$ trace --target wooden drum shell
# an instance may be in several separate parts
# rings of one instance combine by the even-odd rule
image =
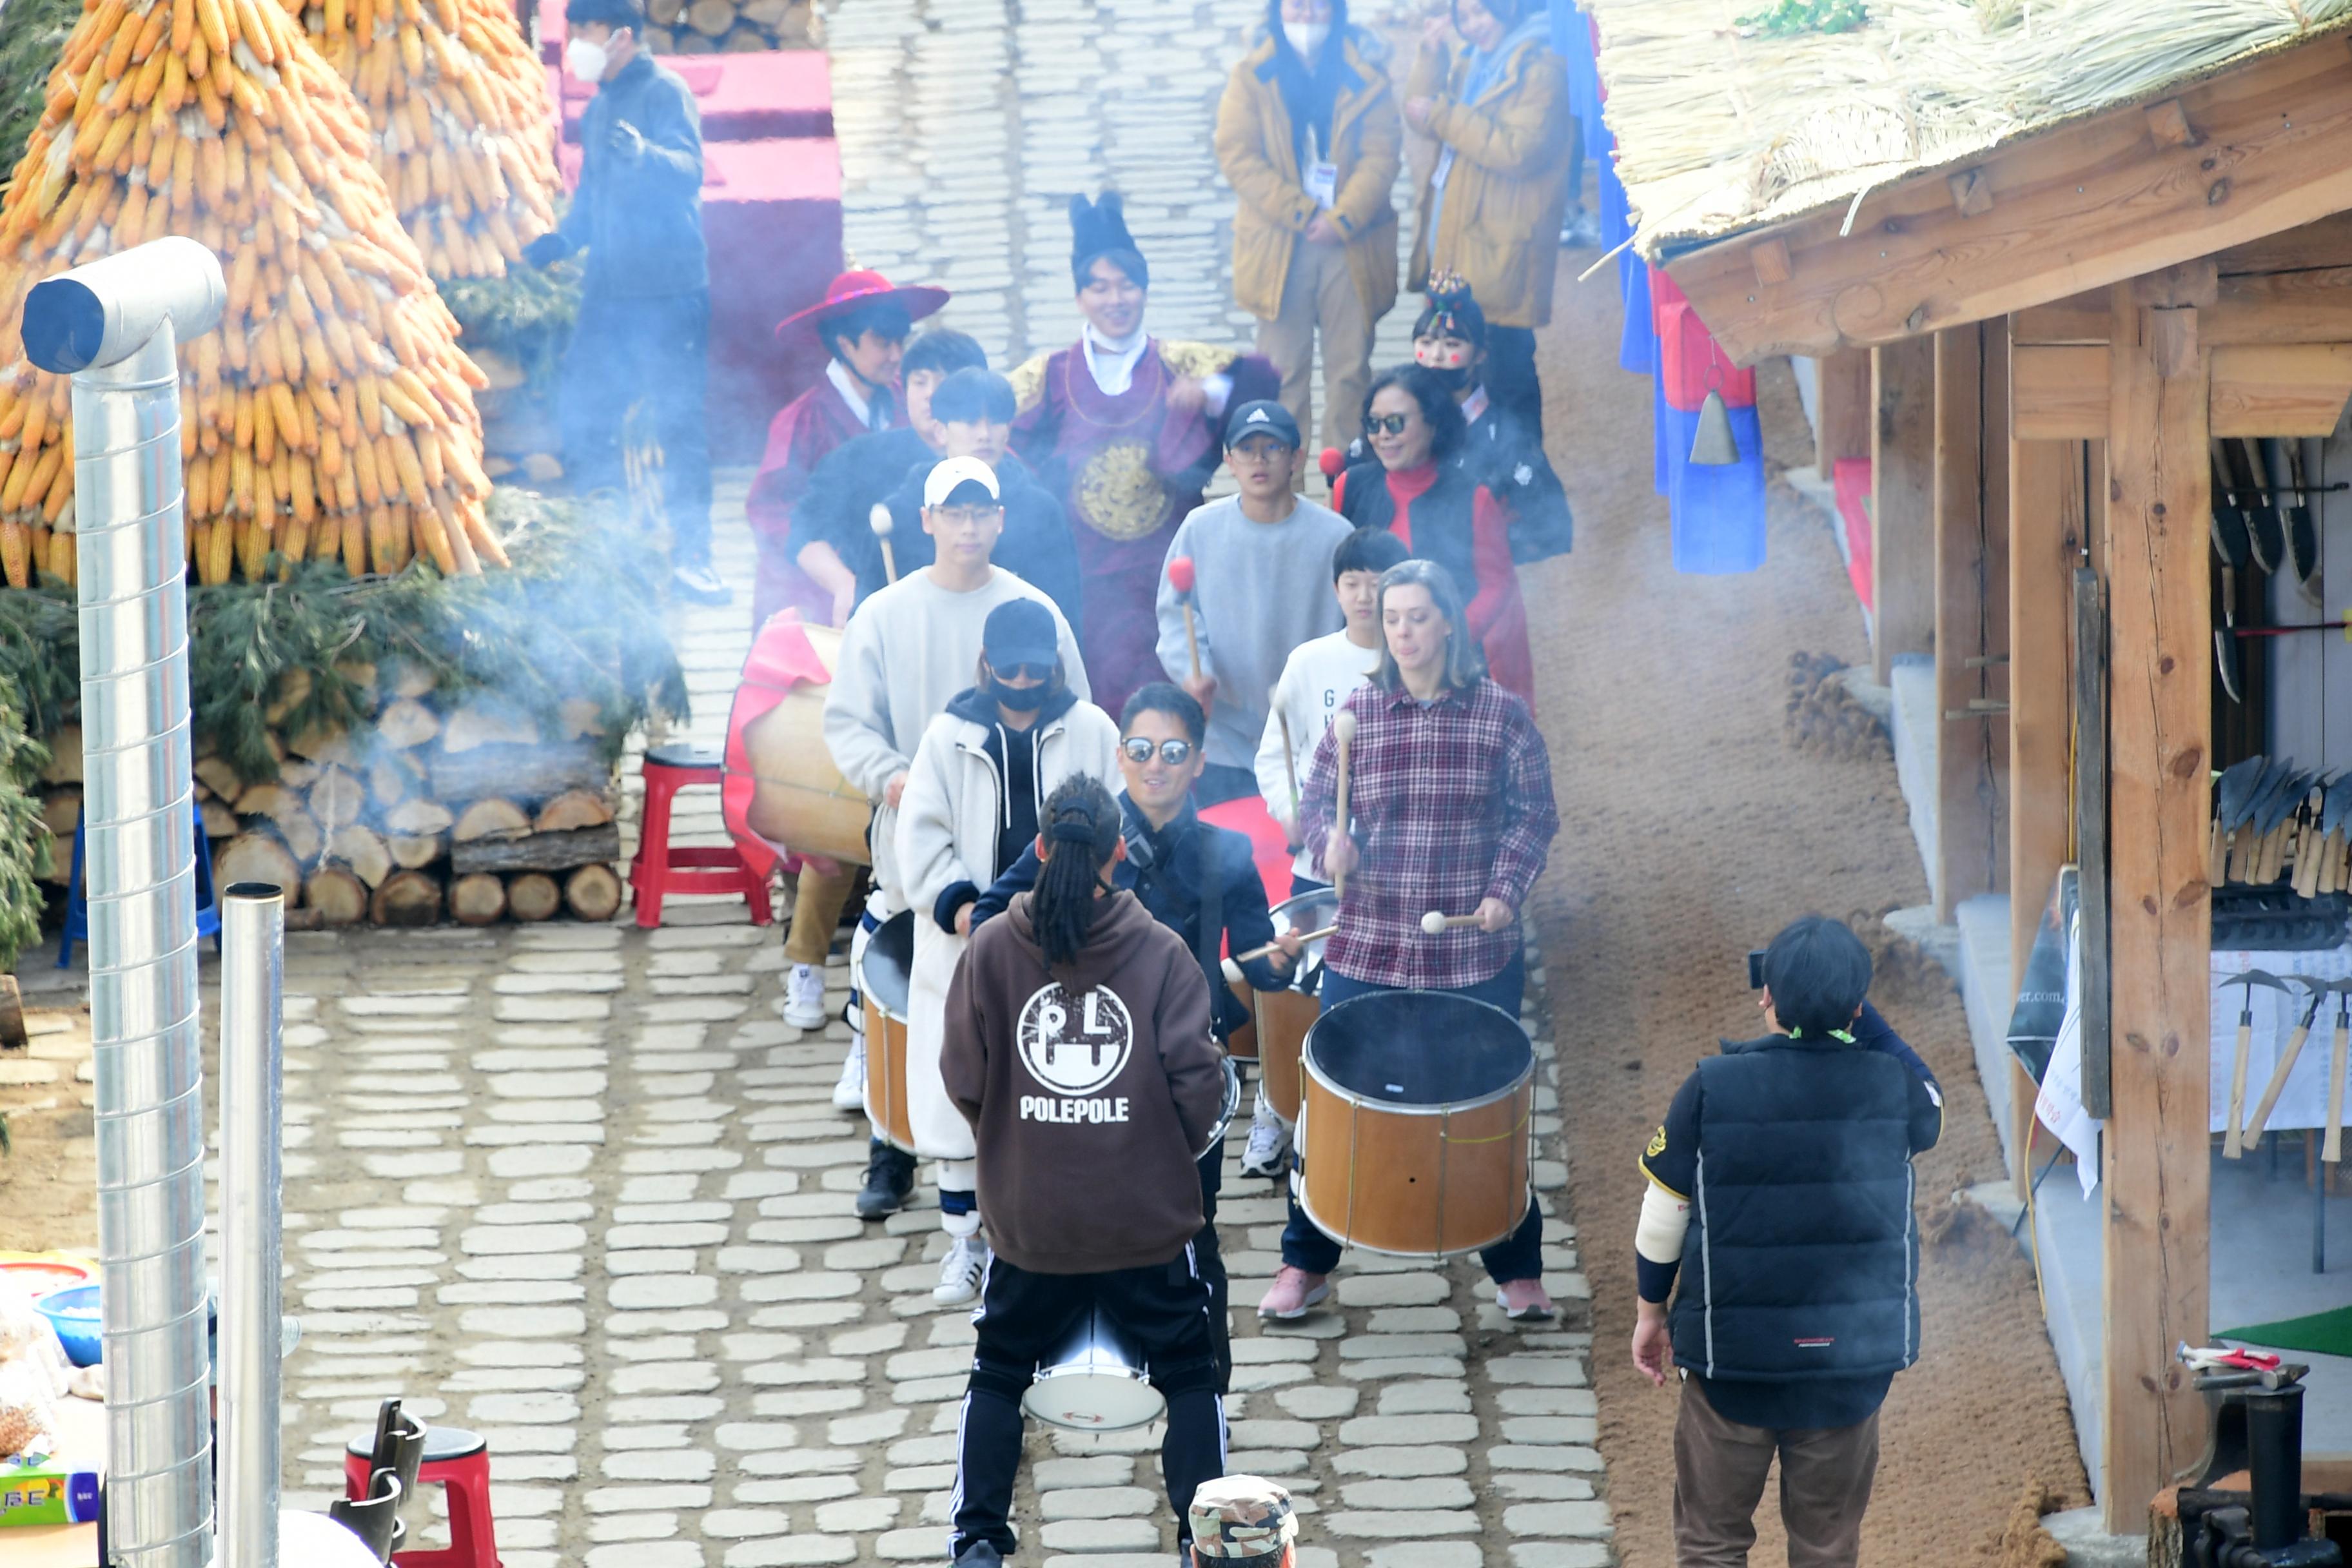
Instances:
[[[1297,1191],[1301,1206],[1320,1230],[1346,1245],[1392,1256],[1440,1258],[1481,1249],[1508,1237],[1524,1219],[1529,1199],[1530,1127],[1534,1100],[1534,1052],[1502,1087],[1454,1102],[1421,1103],[1384,1100],[1347,1089],[1325,1070],[1311,1034],[1304,1054],[1304,1090],[1297,1136],[1303,1168]],[[1516,1031],[1517,1022],[1482,1004],[1466,1003]],[[1321,1023],[1364,1007],[1376,997],[1347,1002]],[[1433,1054],[1459,1047],[1443,1034],[1425,1042]]]
[[[866,1109],[878,1136],[903,1152],[917,1153],[908,1094],[908,1021],[905,1006],[912,965],[913,916],[903,910],[873,933],[859,959],[859,987],[866,1026]],[[901,1005],[895,1009],[885,1001],[885,994],[897,998]]]
[[[1321,1012],[1318,997],[1294,990],[1255,993],[1260,1084],[1268,1104],[1286,1123],[1296,1123],[1299,1119],[1306,1075],[1303,1064],[1304,1043]]]
[[[826,858],[845,864],[865,864],[869,860],[868,833],[872,805],[840,774],[824,738],[822,719],[830,683],[796,685],[766,712],[744,727],[742,738],[755,787],[744,820],[754,832],[791,852]],[[829,673],[836,668],[842,633],[829,626],[805,626],[803,635]]]

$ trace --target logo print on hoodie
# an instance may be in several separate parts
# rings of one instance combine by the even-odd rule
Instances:
[[[1133,1026],[1126,1006],[1115,992],[1098,986],[1076,994],[1057,982],[1050,982],[1032,994],[1022,1009],[1017,1026],[1017,1044],[1024,1065],[1035,1081],[1061,1095],[1075,1097],[1094,1094],[1114,1082],[1126,1065],[1133,1047]]]

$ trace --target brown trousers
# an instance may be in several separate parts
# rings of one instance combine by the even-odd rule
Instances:
[[[824,966],[843,911],[857,879],[859,868],[850,864],[833,873],[821,872],[805,862],[798,873],[795,895],[784,950],[788,963]]]
[[[1776,1452],[1780,1463],[1780,1511],[1787,1537],[1789,1568],[1852,1568],[1858,1563],[1860,1533],[1878,1458],[1878,1415],[1843,1428],[1776,1431],[1734,1424],[1717,1415],[1696,1383],[1685,1381],[1675,1434],[1675,1473],[1673,1514],[1677,1568],[1746,1568],[1756,1536],[1754,1519]]]

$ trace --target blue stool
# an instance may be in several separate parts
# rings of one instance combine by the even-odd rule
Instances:
[[[79,815],[69,872],[68,902],[57,968],[68,968],[75,944],[88,942],[88,915],[84,881],[85,830],[83,818]],[[200,806],[192,805],[194,845],[196,924],[199,938],[211,937],[218,948],[220,921],[214,885],[208,839],[203,828]]]

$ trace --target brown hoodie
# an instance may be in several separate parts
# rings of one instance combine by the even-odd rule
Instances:
[[[1223,1074],[1210,1030],[1210,995],[1201,965],[1183,942],[1123,890],[1100,901],[1085,945],[1066,971],[1048,973],[1034,931],[1030,893],[1015,896],[1004,916],[978,927],[949,989],[940,1067],[946,1090],[976,1131],[980,1206],[994,1250],[1018,1268],[1045,1274],[1089,1273],[1163,1264],[1177,1257],[1203,1224],[1195,1158],[1222,1107]]]

